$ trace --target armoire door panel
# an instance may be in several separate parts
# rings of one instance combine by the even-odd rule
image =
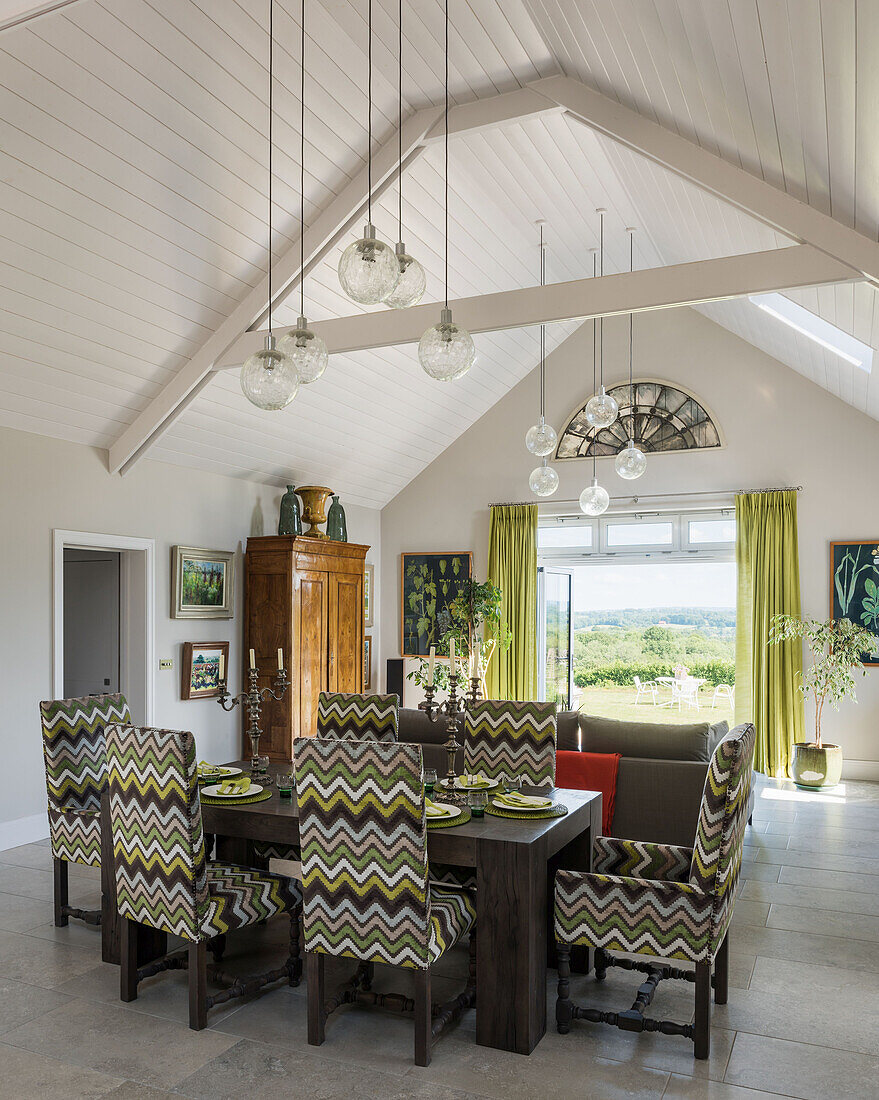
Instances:
[[[351,692],[363,691],[363,629],[362,625],[363,603],[363,573],[353,574],[338,574],[334,576],[331,590],[332,600],[330,645],[334,653],[334,685],[331,690]]]
[[[330,600],[330,579],[327,573],[309,570],[300,573],[297,580],[299,633],[298,654],[299,689],[299,719],[297,736],[313,736],[316,731],[318,701],[320,692],[326,689],[328,673],[328,615]]]

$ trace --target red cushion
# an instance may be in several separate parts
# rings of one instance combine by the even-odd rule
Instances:
[[[604,835],[612,835],[612,827],[618,770],[621,754],[609,754],[569,751],[558,751],[556,755],[556,786],[563,788],[600,791],[602,795],[602,831]]]

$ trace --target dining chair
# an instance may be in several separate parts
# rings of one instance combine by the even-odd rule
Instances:
[[[728,992],[729,926],[734,908],[752,780],[755,728],[749,724],[738,727],[715,748],[708,768],[693,848],[601,837],[596,839],[592,874],[562,869],[556,875],[554,917],[559,976],[556,1015],[558,1031],[564,1035],[576,1019],[610,1024],[627,1031],[682,1035],[693,1040],[696,1059],[707,1059],[710,1052],[710,992],[713,983],[715,1003],[726,1004]],[[569,995],[571,947],[581,944],[595,949],[595,979],[603,980],[610,965],[647,974],[630,1010],[611,1012],[575,1005]],[[644,1015],[661,980],[672,978],[695,982],[695,1020],[691,1025],[653,1019]],[[695,964],[692,970],[611,956],[610,950]]]
[[[316,737],[323,738],[370,740],[394,743],[397,739],[398,727],[399,697],[395,694],[369,694],[320,692],[318,702]],[[291,861],[299,861],[301,857],[301,846],[267,842],[261,842],[254,845],[254,853],[261,861],[273,858]]]
[[[322,1045],[327,1017],[341,1005],[355,1003],[415,1014],[415,1064],[429,1065],[433,1041],[475,1001],[476,902],[471,891],[429,884],[422,750],[417,744],[302,738],[295,740],[294,751],[302,851],[303,921],[306,956],[308,1044]],[[469,933],[470,973],[465,989],[455,999],[433,1010],[431,1004],[431,968],[443,954]],[[371,989],[375,962],[414,971],[414,996],[375,992]],[[359,959],[354,975],[328,1000],[325,989],[326,955]]]
[[[120,998],[127,1003],[136,999],[139,981],[168,969],[187,969],[189,986],[189,1027],[196,1031],[206,1027],[208,1010],[216,1004],[255,993],[265,985],[284,978],[293,986],[300,984],[302,965],[299,948],[299,921],[302,897],[299,883],[284,876],[243,865],[206,860],[194,739],[191,733],[114,724],[107,727],[107,759],[117,901],[121,924]],[[234,977],[219,969],[227,934],[283,913],[290,917],[289,957],[281,967],[251,978]],[[136,927],[139,923],[187,940],[186,948],[138,968]],[[207,995],[207,978],[227,986],[217,994]],[[206,950],[211,949],[215,966],[208,967]]]
[[[107,776],[105,730],[108,723],[130,721],[130,711],[124,695],[118,693],[40,702],[40,708],[48,801],[48,813],[54,872],[54,924],[58,927],[66,926],[71,916],[93,925],[101,925],[101,911],[76,908],[68,905],[68,862],[100,868],[101,858],[100,800]]]
[[[552,702],[485,700],[467,708],[464,725],[464,768],[467,773],[478,773],[503,782],[520,781],[526,786],[554,787],[556,748],[556,705]]]
[[[651,696],[653,704],[655,707],[657,703],[657,694],[658,686],[656,680],[641,681],[639,676],[635,675],[633,680],[636,691],[636,696],[635,705],[639,704],[642,695]]]

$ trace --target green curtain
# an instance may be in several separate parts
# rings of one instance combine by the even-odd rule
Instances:
[[[791,745],[804,740],[804,714],[802,693],[798,690],[802,669],[802,645],[797,641],[769,647],[767,640],[772,616],[782,613],[801,615],[796,491],[774,491],[736,496],[736,555],[738,587],[736,637],[736,723],[754,721],[757,733],[755,768],[771,777],[787,777]]]
[[[502,590],[502,616],[512,632],[512,643],[506,651],[496,650],[487,672],[487,690],[489,698],[526,701],[537,699],[537,505],[497,506],[491,508],[489,535],[488,579]]]

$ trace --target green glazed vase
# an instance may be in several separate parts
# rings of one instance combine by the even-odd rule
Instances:
[[[810,789],[835,786],[840,782],[843,759],[841,746],[824,743],[819,747],[816,743],[795,743],[793,746],[790,767],[790,774],[797,786]]]
[[[326,533],[328,538],[335,541],[347,542],[347,530],[345,510],[339,502],[339,496],[335,493],[332,497],[332,503],[328,511]]]
[[[287,491],[282,498],[280,505],[278,529],[278,535],[299,536],[302,532],[300,507],[298,498],[292,485],[287,485]]]

